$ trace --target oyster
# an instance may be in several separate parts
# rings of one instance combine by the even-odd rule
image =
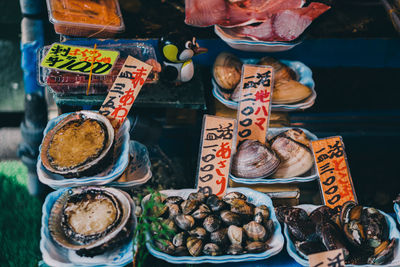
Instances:
[[[299,102],[307,98],[312,95],[312,90],[308,87],[294,80],[275,80],[272,96],[272,104],[291,104]]]
[[[126,241],[130,236],[132,232],[133,221],[131,218],[131,210],[133,205],[124,192],[117,189],[104,187],[80,187],[66,190],[55,203],[51,210],[48,224],[50,233],[53,239],[60,245],[65,248],[77,251],[78,254],[92,256],[102,253],[112,245],[119,244]]]
[[[214,63],[213,70],[213,75],[214,79],[219,86],[223,89],[228,90],[233,90],[239,83],[241,79],[241,75],[242,63],[235,55],[228,53],[223,52],[218,55]]]
[[[268,147],[257,141],[253,140],[245,140],[238,148],[232,159],[232,174],[238,177],[249,178],[267,177],[268,176],[275,172],[279,165],[280,161],[273,151]]]
[[[307,147],[302,144],[295,141],[293,139],[282,136],[277,136],[279,137],[273,139],[271,147],[280,158],[281,162],[274,174],[271,176],[274,178],[286,178],[298,176],[303,174],[310,170],[314,163],[313,156],[311,152]]]
[[[274,77],[275,81],[286,80],[295,80],[296,78],[296,73],[290,68],[278,60],[272,57],[267,56],[262,58],[261,58],[258,64],[261,65],[268,65],[273,67],[274,71]]]
[[[66,117],[47,133],[43,140],[40,155],[43,166],[50,172],[62,175],[65,177],[79,177],[87,175],[92,175],[101,172],[111,157],[112,146],[114,141],[114,130],[111,124],[107,118],[95,112],[89,111],[80,111],[71,114]]]

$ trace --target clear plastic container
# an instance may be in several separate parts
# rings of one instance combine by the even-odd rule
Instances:
[[[158,81],[159,75],[158,75],[161,70],[161,66],[157,61],[156,54],[153,46],[142,43],[134,42],[136,43],[105,44],[103,45],[97,45],[98,49],[106,49],[118,51],[120,54],[109,74],[105,75],[92,75],[91,84],[89,91],[89,94],[106,94],[111,87],[115,80],[128,55],[130,55],[153,66],[153,70],[148,77],[145,84],[154,83]],[[38,51],[38,81],[41,86],[46,86],[54,93],[58,95],[67,95],[86,94],[89,78],[89,74],[83,74],[58,70],[39,66],[42,60],[51,46],[46,46]]]
[[[72,36],[104,38],[112,37],[116,34],[124,31],[125,27],[119,5],[118,0],[47,0],[47,5],[50,22],[54,24],[55,31],[60,34],[68,35]]]

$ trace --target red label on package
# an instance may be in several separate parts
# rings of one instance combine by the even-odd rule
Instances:
[[[357,200],[352,180],[348,166],[343,142],[341,136],[336,136],[328,138],[312,141],[312,146],[314,157],[316,164],[325,205],[334,208],[338,206],[341,206],[348,201],[353,201],[357,203]]]
[[[99,113],[107,117],[116,129],[120,127],[124,121],[137,96],[146,80],[153,67],[131,56],[128,56],[117,77],[99,111]]]
[[[242,69],[240,105],[238,111],[238,142],[248,139],[260,141],[261,143],[265,143],[268,128],[271,103],[273,80],[273,68],[269,66],[261,66],[244,64]]]
[[[236,120],[234,119],[220,117],[207,115],[204,115],[203,120],[203,125],[199,156],[198,165],[197,184],[197,190],[206,194],[214,194],[221,196],[225,194],[228,182],[228,177],[230,169],[231,156],[234,152],[232,148],[236,134]]]
[[[309,262],[309,266],[312,267],[345,267],[345,261],[343,251],[342,249],[335,249],[337,250],[332,250],[324,252],[308,255]]]

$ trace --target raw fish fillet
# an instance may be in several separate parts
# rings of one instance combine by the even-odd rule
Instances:
[[[221,29],[232,38],[243,37],[248,37],[254,40],[267,41],[291,41],[300,36],[313,20],[331,8],[323,3],[312,2],[309,6],[302,8],[283,10],[278,11],[277,13],[272,15],[262,23],[257,25],[251,25],[232,28],[227,28]]]
[[[185,23],[189,25],[203,27],[218,25],[225,27],[233,27],[247,25],[259,22],[263,22],[268,19],[269,14],[275,13],[281,10],[299,8],[304,5],[305,0],[245,0],[241,1],[217,0],[185,0]]]

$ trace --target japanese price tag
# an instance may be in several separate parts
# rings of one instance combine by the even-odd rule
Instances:
[[[92,68],[92,73],[96,75],[105,75],[110,73],[112,67],[119,55],[118,51],[107,50],[101,49],[101,50],[85,47],[67,45],[55,43],[51,47],[41,62],[41,67],[56,69],[64,71],[75,72],[85,74],[89,74]]]
[[[338,136],[312,141],[312,146],[314,157],[319,175],[322,194],[326,205],[332,208],[343,205],[346,201],[353,201],[357,203],[357,200],[351,176],[348,168],[347,159],[342,138],[339,136]]]
[[[342,249],[338,249],[336,250],[332,250],[324,252],[308,255],[308,258],[310,267],[345,267],[345,261]]]
[[[261,66],[244,64],[242,70],[240,103],[238,111],[238,143],[247,139],[257,140],[264,144],[268,128],[271,103],[273,80],[273,68],[269,66]]]
[[[152,69],[152,66],[138,60],[131,56],[128,56],[117,77],[99,111],[99,113],[107,117],[116,129],[120,127],[124,121],[128,113],[136,98]]]
[[[197,190],[207,194],[214,194],[221,196],[225,194],[228,182],[228,177],[230,169],[231,157],[234,153],[232,146],[234,143],[236,135],[236,121],[235,119],[206,115],[203,116],[203,125],[198,164],[197,182],[196,183]]]

